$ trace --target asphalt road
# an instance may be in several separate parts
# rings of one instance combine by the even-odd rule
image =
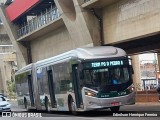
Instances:
[[[160,103],[144,103],[138,104],[140,103],[133,105],[123,106],[120,108],[120,112],[116,113],[113,113],[108,109],[101,111],[97,111],[81,113],[77,116],[72,115],[71,113],[65,112],[57,112],[47,113],[43,111],[36,112],[38,115],[42,116],[43,117],[32,118],[34,117],[29,118],[25,118],[17,117],[16,116],[11,118],[0,118],[0,120],[11,120],[9,119],[15,120],[19,120],[23,119],[23,120],[27,119],[32,120],[69,120],[152,120],[159,120],[160,117]],[[18,108],[18,106],[16,102],[11,102],[12,105],[11,110],[16,113],[16,111],[22,111],[23,114],[31,115],[32,113],[36,113],[35,112],[35,111],[29,113],[23,109]],[[152,117],[155,116],[158,115],[159,117]],[[143,117],[138,117],[141,116]],[[123,117],[124,116],[126,117]],[[131,117],[128,117],[129,116]],[[134,117],[135,116],[137,117]]]
[[[27,119],[32,120],[64,120],[62,119],[69,120],[159,120],[158,116],[157,118],[150,118],[142,117],[144,118],[140,117],[141,118],[134,117],[130,118],[122,117],[117,118],[113,117],[112,118],[110,117],[106,118],[108,117],[102,118],[90,118],[78,117],[74,118],[76,117],[70,117],[66,118],[65,116],[65,118],[61,117],[48,118],[42,117],[44,118],[23,118],[23,120],[29,120]],[[10,118],[13,120],[22,120],[22,118]],[[8,118],[3,118],[3,120],[11,120]]]

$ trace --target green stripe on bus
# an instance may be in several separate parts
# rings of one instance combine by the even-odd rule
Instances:
[[[109,92],[111,93],[105,93],[99,92],[97,95],[98,98],[110,98],[115,97],[124,96],[130,94],[130,91],[129,90],[125,90],[120,92],[114,91]]]

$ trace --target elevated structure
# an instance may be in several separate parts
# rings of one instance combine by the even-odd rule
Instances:
[[[16,56],[15,52],[16,53],[11,41],[10,40],[10,39],[7,32],[4,28],[4,26],[0,17],[0,93],[5,93],[3,94],[7,95],[7,88],[6,81],[9,80],[14,80],[14,72],[15,72],[17,68],[16,67]],[[0,0],[0,5],[8,4],[6,3],[9,2],[9,0]]]
[[[11,54],[6,54],[0,55],[0,93],[4,93],[6,96],[8,92],[6,91],[8,91],[7,86],[7,81],[14,81],[14,73],[15,73],[17,69],[16,54],[15,53]]]
[[[7,91],[7,87],[6,82],[8,80],[14,80],[14,71],[15,73],[17,63],[16,62],[16,56],[15,52],[16,53],[14,48],[9,38],[7,33],[4,28],[3,24],[0,24],[0,93],[4,93],[6,96]]]
[[[16,56],[15,51],[8,36],[4,31],[3,33],[4,29],[1,24],[0,29],[0,93],[4,93],[6,96],[7,92],[7,87],[6,82],[7,80],[11,81],[9,80],[14,80],[14,73],[16,70],[16,64],[17,66],[16,60]]]
[[[90,26],[86,26],[86,16],[85,18],[87,12],[83,13],[80,5],[77,5],[77,8],[74,8],[74,5],[79,1],[74,1],[70,0],[65,2],[66,1],[61,1],[45,0],[39,1],[34,5],[30,4],[29,9],[24,10],[24,14],[20,14],[13,20],[9,17],[9,13],[12,9],[13,4],[18,7],[20,3],[19,4],[19,0],[15,0],[14,2],[7,7],[1,6],[1,17],[4,24],[9,34],[10,38],[18,53],[18,58],[19,68],[27,64],[59,54],[81,46],[87,46],[100,45],[99,25],[98,20],[91,12],[88,12],[95,21],[89,24]],[[91,27],[92,24],[96,24],[96,26]],[[44,9],[38,10],[41,8],[46,8]],[[90,18],[88,18],[88,24]],[[20,13],[22,12],[20,8]],[[6,12],[8,14],[5,14],[5,10]],[[68,10],[67,12],[64,10]],[[73,15],[72,13],[73,10]],[[22,4],[23,7],[23,3]]]

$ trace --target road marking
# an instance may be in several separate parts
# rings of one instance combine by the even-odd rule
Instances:
[[[76,117],[78,118],[86,120],[106,120],[106,118],[98,118],[96,117],[92,118],[80,117]]]

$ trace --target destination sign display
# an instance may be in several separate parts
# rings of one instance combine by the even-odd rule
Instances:
[[[90,62],[84,63],[84,68],[91,68],[104,67],[118,66],[128,65],[126,64],[128,64],[127,60],[114,60],[110,61],[104,61],[94,62]]]

